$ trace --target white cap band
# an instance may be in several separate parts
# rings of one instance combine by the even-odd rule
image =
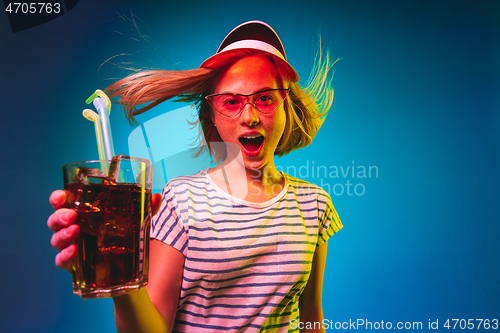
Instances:
[[[221,52],[236,49],[246,49],[244,48],[252,49],[261,50],[272,54],[280,58],[285,61],[286,61],[283,55],[274,47],[268,43],[257,40],[243,40],[235,42],[231,43],[219,52]]]

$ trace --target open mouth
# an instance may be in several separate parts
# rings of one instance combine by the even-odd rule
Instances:
[[[247,151],[252,152],[257,151],[261,146],[263,142],[264,138],[262,135],[256,134],[254,135],[243,136],[239,138],[240,142]]]

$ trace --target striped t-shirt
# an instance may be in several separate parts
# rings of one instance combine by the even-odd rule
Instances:
[[[279,195],[264,203],[255,203],[238,199],[221,190],[204,170],[192,176],[174,178],[168,182],[162,193],[163,199],[161,207],[152,224],[151,236],[179,250],[185,257],[182,286],[173,332],[288,332],[290,320],[299,320],[298,302],[309,276],[315,247],[323,243],[342,226],[328,194],[319,187],[285,174],[285,185]]]

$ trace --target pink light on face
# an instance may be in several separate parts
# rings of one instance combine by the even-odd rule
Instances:
[[[248,103],[237,117],[231,118],[225,116],[214,110],[212,119],[223,141],[227,143],[233,143],[240,147],[243,157],[244,164],[247,169],[260,169],[267,166],[274,167],[274,153],[278,145],[284,130],[286,122],[286,117],[283,105],[279,106],[276,110],[268,114],[262,114]],[[282,81],[274,64],[268,59],[261,55],[252,55],[240,59],[223,71],[217,79],[214,93],[233,93],[249,95],[262,90],[282,88]]]

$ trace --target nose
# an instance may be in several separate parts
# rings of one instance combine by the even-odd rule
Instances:
[[[244,106],[240,115],[240,119],[242,124],[244,124],[248,126],[254,126],[259,123],[259,113],[258,111],[251,103],[247,102]]]

